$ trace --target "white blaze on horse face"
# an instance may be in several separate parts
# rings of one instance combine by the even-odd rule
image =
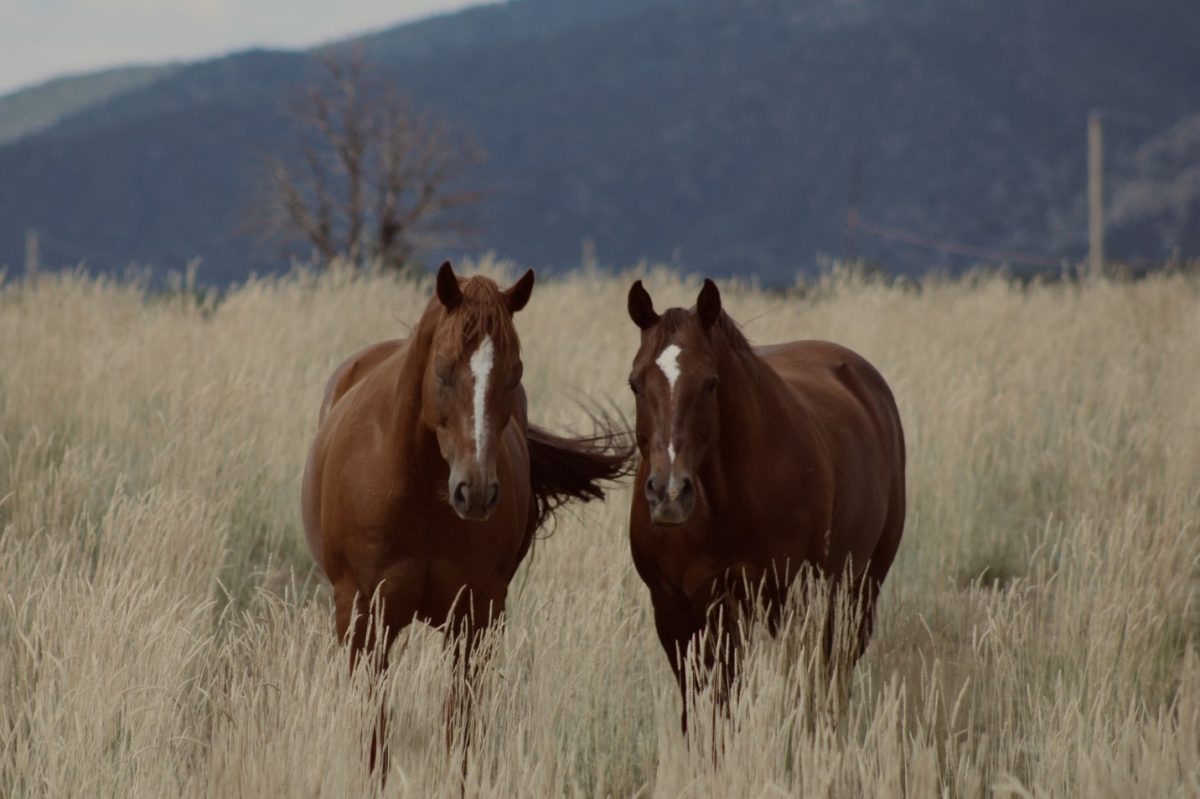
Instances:
[[[488,383],[494,362],[494,347],[489,335],[481,343],[471,357],[469,363],[474,382],[473,387],[473,409],[476,462],[483,462],[486,433],[486,395]]]
[[[674,441],[674,413],[673,394],[674,386],[680,374],[679,357],[682,350],[678,345],[671,344],[663,349],[656,361],[656,365],[660,368],[669,383],[669,406],[668,427],[669,435],[667,449],[670,464],[673,468],[675,458]]]
[[[656,362],[658,366],[662,371],[667,379],[672,392],[680,373],[679,361],[678,360],[681,353],[681,349],[678,345],[670,344],[661,352]]]

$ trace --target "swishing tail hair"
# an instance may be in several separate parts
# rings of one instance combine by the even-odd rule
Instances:
[[[628,435],[620,430],[606,417],[600,418],[593,416],[595,434],[587,437],[569,438],[560,437],[532,424],[528,427],[527,438],[530,457],[532,487],[537,506],[537,526],[542,526],[557,508],[571,500],[589,501],[604,498],[603,482],[615,481],[632,473],[632,460],[635,450]]]

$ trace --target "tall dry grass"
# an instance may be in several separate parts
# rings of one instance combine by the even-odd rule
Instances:
[[[909,440],[910,509],[905,540],[884,592],[877,632],[843,708],[814,686],[794,648],[759,638],[747,658],[744,690],[726,722],[698,712],[691,746],[678,734],[678,698],[625,543],[628,490],[564,516],[522,569],[512,586],[509,621],[479,700],[480,725],[464,788],[470,795],[1200,796],[1200,582],[1200,283],[1178,275],[1140,282],[1017,286],[995,277],[898,287],[849,278],[826,279],[800,297],[725,285],[725,305],[757,342],[816,336],[845,343],[874,361],[895,389]],[[0,287],[0,796],[352,796],[379,791],[363,767],[372,706],[333,640],[329,593],[311,573],[298,521],[298,484],[324,380],[342,356],[369,342],[401,334],[423,307],[429,286],[336,273],[252,282],[217,303],[188,294],[150,295],[135,286],[65,274]],[[624,381],[637,339],[624,311],[628,277],[579,274],[540,284],[519,319],[533,419],[558,429],[582,424],[579,402],[615,402],[632,411]],[[388,685],[393,757],[387,796],[459,795],[459,760],[445,752],[441,724],[447,661],[436,633],[417,627],[401,638]],[[659,305],[691,304],[699,284],[654,270],[646,280]],[[713,758],[712,737],[724,738],[724,756]]]

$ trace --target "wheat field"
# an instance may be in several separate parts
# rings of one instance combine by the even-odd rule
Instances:
[[[448,658],[436,632],[417,626],[400,638],[386,685],[392,758],[386,786],[368,777],[365,762],[373,711],[368,686],[334,642],[330,593],[312,569],[299,524],[299,480],[324,381],[343,356],[369,342],[404,334],[430,295],[431,284],[334,270],[252,281],[220,298],[66,273],[0,286],[0,796],[935,796],[1200,796],[1200,280],[1175,273],[1142,280],[1020,285],[996,276],[903,284],[836,274],[788,294],[723,282],[724,305],[756,343],[812,336],[846,343],[876,364],[895,391],[908,439],[909,516],[899,558],[885,586],[875,638],[852,678],[849,705],[828,702],[795,650],[759,636],[746,656],[744,687],[727,719],[696,714],[690,742],[678,732],[679,698],[653,630],[648,597],[630,562],[626,529],[629,487],[565,514],[537,544],[511,586],[508,625],[495,639],[464,777],[460,750],[447,751],[441,722]],[[585,404],[606,403],[632,414],[625,380],[638,337],[624,310],[631,274],[584,271],[540,283],[518,323],[533,421],[586,433]],[[700,283],[663,269],[641,269],[659,308],[692,304]],[[487,260],[458,268],[512,278],[513,265]]]

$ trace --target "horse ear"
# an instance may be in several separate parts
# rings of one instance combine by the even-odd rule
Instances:
[[[529,301],[534,284],[534,273],[533,269],[528,269],[520,279],[511,287],[504,292],[506,303],[511,314],[515,314],[524,308]]]
[[[706,279],[697,300],[696,311],[701,326],[706,330],[710,329],[720,316],[722,310],[720,294],[716,285],[710,279]]]
[[[639,279],[632,285],[628,295],[627,305],[629,314],[632,320],[640,329],[645,330],[651,327],[659,321],[659,315],[654,311],[652,299]]]
[[[436,282],[436,292],[439,299],[447,310],[453,310],[462,302],[462,293],[450,262],[446,260],[438,270]]]

